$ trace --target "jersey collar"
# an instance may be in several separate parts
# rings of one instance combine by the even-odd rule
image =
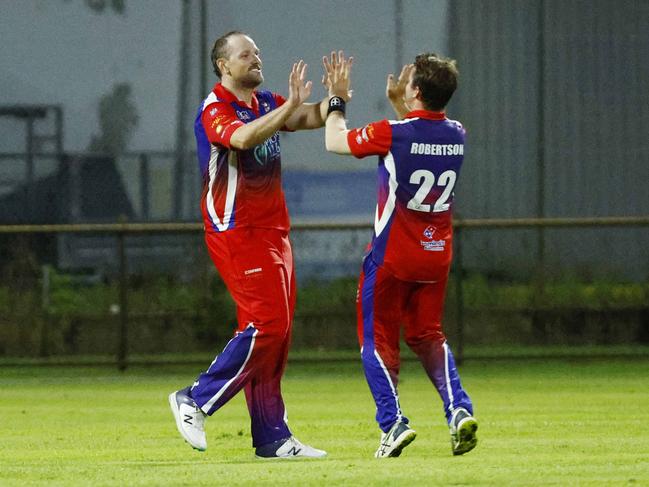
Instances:
[[[413,110],[406,114],[404,118],[422,118],[432,120],[436,120],[440,121],[446,119],[446,115],[444,111],[440,111],[418,110]]]
[[[245,102],[239,99],[231,92],[219,82],[214,85],[213,91],[219,99],[224,101],[228,103],[236,103],[241,106],[251,109],[258,114],[259,112],[259,106],[256,94],[256,90],[252,96],[252,106],[250,106]]]

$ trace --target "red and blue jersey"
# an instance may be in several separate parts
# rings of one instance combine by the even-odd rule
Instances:
[[[220,83],[217,83],[198,111],[194,127],[197,144],[197,152],[203,183],[201,206],[206,232],[222,232],[232,228],[251,227],[288,230],[290,223],[284,195],[281,185],[281,163],[279,133],[275,134],[256,147],[246,150],[236,150],[230,147],[230,139],[237,128],[258,118],[282,105],[286,101],[282,96],[268,91],[254,91],[251,106],[240,100]]]
[[[448,270],[452,257],[452,208],[455,188],[463,160],[465,131],[459,122],[447,119],[444,113],[423,110],[409,112],[402,121],[382,120],[348,132],[348,141],[352,154],[360,158],[370,155],[379,155],[378,176],[378,198],[370,255],[376,264],[382,266],[393,275],[403,280],[428,282],[441,279]]]

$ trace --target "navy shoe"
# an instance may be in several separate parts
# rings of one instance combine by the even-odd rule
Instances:
[[[449,425],[451,438],[451,442],[453,455],[461,455],[470,451],[476,446],[477,442],[476,432],[478,428],[478,424],[475,418],[464,408],[459,408],[454,411]]]
[[[416,432],[408,426],[408,424],[401,422],[397,422],[388,432],[382,434],[380,445],[374,456],[377,458],[398,457],[404,448],[410,444],[416,437]]]

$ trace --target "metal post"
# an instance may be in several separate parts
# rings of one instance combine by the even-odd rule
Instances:
[[[42,265],[42,286],[41,305],[43,320],[41,330],[40,355],[41,357],[45,357],[49,355],[49,339],[50,319],[51,319],[49,311],[50,307],[50,265]]]
[[[207,95],[207,68],[210,61],[210,57],[208,49],[207,36],[207,19],[208,13],[206,0],[201,0],[199,13],[200,17],[200,43],[199,66],[200,64],[199,96],[202,97]]]
[[[141,219],[144,221],[148,221],[150,217],[150,185],[149,162],[149,156],[144,152],[139,155],[140,169],[139,173],[140,185],[141,211]]]
[[[538,103],[537,107],[538,117],[538,128],[537,139],[538,143],[537,166],[538,187],[537,194],[537,218],[545,218],[545,176],[546,172],[545,161],[545,43],[545,0],[538,0],[538,63],[537,67],[538,73]],[[545,261],[546,231],[544,227],[539,226],[537,236],[537,264],[535,297],[536,309],[543,306],[545,292]],[[537,339],[546,342],[546,334],[545,317],[543,311],[538,311],[532,317],[532,329]]]
[[[63,137],[64,137],[63,126],[63,116],[62,109],[60,106],[56,106],[53,108],[55,115],[55,136],[56,152],[59,157],[63,154],[63,146],[64,142]]]
[[[68,222],[73,223],[78,223],[81,219],[81,168],[83,161],[80,156],[70,156],[68,160],[68,172],[69,182],[67,187],[69,192],[68,194],[69,208]]]
[[[26,119],[26,159],[25,182],[25,208],[29,222],[33,223],[35,206],[33,199],[34,193],[34,140],[34,118],[30,114]]]
[[[537,166],[538,187],[537,196],[537,218],[545,218],[545,104],[545,35],[544,0],[539,0],[538,5],[538,76],[538,103],[537,107],[538,115],[538,128],[537,139],[538,143]],[[543,285],[543,275],[545,264],[545,229],[542,225],[538,232],[538,263],[541,288]]]
[[[59,201],[57,205],[58,209],[57,219],[57,223],[67,222],[67,218],[69,206],[68,197],[69,185],[69,176],[66,159],[63,152],[63,118],[61,106],[55,106],[53,109],[55,117],[55,155],[58,166],[58,180],[59,190],[57,193]],[[57,245],[60,245],[64,238],[63,236],[57,234]],[[65,188],[62,192],[60,188]]]
[[[456,303],[457,336],[458,338],[456,360],[457,364],[462,364],[464,360],[464,313],[463,290],[463,275],[464,273],[462,257],[462,233],[460,225],[455,230],[454,238],[456,247],[455,250],[455,261]]]
[[[394,0],[395,26],[395,74],[397,77],[403,65],[403,0]]]
[[[190,4],[188,0],[183,0],[181,7],[180,57],[179,64],[179,76],[177,108],[176,149],[173,185],[173,213],[175,220],[182,219],[183,213],[184,185],[185,184],[184,171],[186,144],[185,130],[187,101],[189,60],[190,55],[189,50],[190,14]]]
[[[125,370],[127,366],[128,332],[128,311],[127,290],[128,286],[127,277],[127,264],[125,244],[125,233],[122,231],[117,234],[118,240],[119,274],[119,325],[119,341],[117,358],[119,370]]]

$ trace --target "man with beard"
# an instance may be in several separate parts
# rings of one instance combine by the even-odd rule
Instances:
[[[201,203],[208,252],[236,304],[238,330],[205,372],[201,373],[192,386],[170,394],[169,401],[179,432],[193,448],[203,451],[207,446],[203,422],[243,389],[251,419],[252,440],[256,455],[261,458],[324,457],[326,452],[304,445],[293,436],[287,425],[280,384],[287,358],[296,293],[292,251],[289,239],[289,218],[281,185],[279,130],[300,130],[323,127],[329,105],[329,96],[319,103],[305,103],[311,93],[312,83],[305,81],[306,65],[301,59],[290,71],[288,98],[256,88],[264,81],[260,52],[254,41],[242,31],[232,31],[217,39],[212,50],[211,58],[216,75],[221,78],[200,108],[195,124],[198,158],[204,182]]]

